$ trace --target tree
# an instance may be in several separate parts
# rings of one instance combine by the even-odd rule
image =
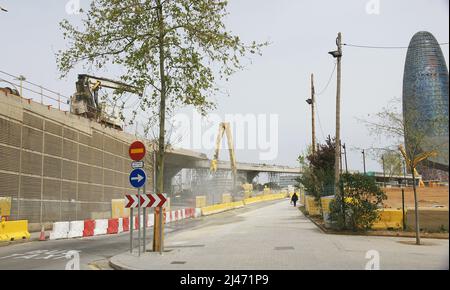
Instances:
[[[416,180],[416,168],[419,163],[438,154],[448,159],[448,151],[445,151],[446,145],[448,150],[448,139],[444,136],[446,127],[448,133],[448,116],[437,114],[431,117],[424,118],[419,109],[408,103],[403,103],[403,114],[398,105],[401,101],[398,99],[392,99],[387,107],[384,107],[380,112],[376,114],[374,120],[363,120],[372,134],[382,138],[384,144],[389,144],[389,140],[393,141],[392,144],[395,150],[404,142],[406,148],[402,153],[407,165],[408,170],[412,176],[415,208],[415,220],[416,244],[420,245],[420,231],[418,211],[418,204]]]
[[[217,79],[225,80],[236,71],[242,69],[241,58],[249,54],[260,53],[261,48],[268,43],[256,43],[246,44],[238,37],[227,31],[223,21],[227,13],[227,0],[221,0],[103,0],[93,0],[82,22],[82,29],[77,28],[64,19],[60,24],[65,38],[69,40],[69,48],[56,54],[59,69],[63,77],[79,63],[87,64],[97,69],[107,66],[117,66],[124,72],[119,76],[122,81],[141,89],[144,93],[138,97],[138,102],[133,111],[133,119],[139,109],[146,114],[149,119],[156,117],[159,128],[157,166],[157,192],[163,192],[163,183],[164,161],[166,146],[166,115],[179,106],[191,105],[204,114],[216,106],[210,97],[217,92]],[[146,88],[150,88],[150,92],[146,93]]]
[[[352,231],[367,230],[371,228],[373,224],[379,217],[377,209],[387,197],[383,191],[378,186],[375,181],[375,178],[367,175],[357,173],[353,174],[346,173],[341,175],[342,183],[346,185],[343,188],[343,194],[345,197],[345,218],[339,201],[333,200],[330,204],[330,217],[332,221],[336,221],[338,227],[342,229],[348,226]]]
[[[399,152],[397,151],[387,151],[383,153],[382,153],[380,158],[379,161],[380,165],[384,166],[384,170],[387,176],[390,178],[395,175],[402,175],[402,158]]]
[[[296,179],[305,189],[307,193],[314,196],[319,200],[321,196],[328,195],[332,195],[334,192],[334,173],[335,151],[335,140],[328,136],[324,144],[317,144],[317,148],[315,154],[310,150],[307,156],[300,156],[298,159],[303,169],[302,176]]]

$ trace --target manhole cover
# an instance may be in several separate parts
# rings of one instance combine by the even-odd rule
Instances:
[[[172,262],[170,263],[172,264],[186,264],[186,261],[174,261]]]
[[[286,246],[282,247],[275,247],[274,250],[294,250],[294,247],[289,246]]]

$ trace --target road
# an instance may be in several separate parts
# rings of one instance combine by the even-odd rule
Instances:
[[[290,205],[288,200],[282,200],[246,211],[232,211],[205,218],[205,222],[186,231],[173,232],[166,240],[166,252],[162,256],[156,253],[147,253],[138,259],[136,254],[125,253],[111,258],[111,262],[120,268],[133,269],[187,269],[210,270],[214,269],[239,270],[259,269],[264,270],[329,269],[365,269],[368,262],[373,268],[386,269],[449,269],[449,240],[423,239],[424,245],[417,246],[411,238],[340,235],[325,234],[297,209]]]
[[[23,269],[30,270],[34,269],[45,270],[64,270],[69,260],[66,257],[66,253],[70,251],[78,251],[80,258],[80,269],[87,270],[106,269],[110,269],[108,259],[129,249],[129,232],[121,234],[62,240],[57,240],[41,242],[36,241],[0,246],[0,270],[4,270],[8,269],[12,270]],[[227,213],[220,215],[183,220],[172,223],[166,225],[166,234],[169,236],[177,232],[184,231],[188,231],[193,228],[200,227],[221,219],[223,215],[228,216],[233,216],[240,213],[249,212],[264,207],[268,206],[272,203],[262,203],[236,210],[234,213]],[[147,231],[150,241],[153,233],[153,228]],[[229,222],[233,222],[233,219],[228,219]],[[133,242],[136,246],[137,241]]]

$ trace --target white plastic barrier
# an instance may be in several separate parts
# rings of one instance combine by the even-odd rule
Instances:
[[[195,208],[195,212],[194,217],[196,218],[201,216],[201,208]]]
[[[178,220],[182,220],[183,218],[183,210],[179,209],[181,210],[178,210]]]
[[[94,236],[99,235],[103,235],[107,234],[108,222],[108,220],[106,219],[99,219],[95,220],[95,223]]]
[[[124,232],[123,231],[123,218],[119,218],[118,221],[118,233]]]
[[[148,214],[148,226],[150,227],[154,225],[154,214]]]
[[[177,221],[177,218],[176,211],[172,211],[171,214],[171,220],[173,221]]]
[[[181,212],[182,210],[182,219],[185,219],[186,217],[186,209],[182,209]]]
[[[51,232],[50,233],[49,239],[52,240],[60,239],[64,239],[68,237],[69,229],[69,222],[57,222],[53,223],[53,228]]]
[[[171,212],[166,212],[166,216],[165,223],[170,223],[171,221]]]
[[[83,235],[84,225],[84,221],[72,221],[69,223],[69,227],[68,238],[73,238],[82,237]]]

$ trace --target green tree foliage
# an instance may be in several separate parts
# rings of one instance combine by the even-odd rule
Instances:
[[[384,169],[386,176],[391,177],[395,175],[399,175],[398,176],[402,175],[402,167],[403,169],[402,159],[401,155],[398,150],[396,151],[388,151],[383,153],[381,157],[383,158],[382,160],[380,157],[379,162],[382,167],[383,165],[383,160],[384,158]]]
[[[303,169],[302,177],[297,178],[297,182],[302,185],[307,193],[314,196],[318,199],[322,196],[334,194],[334,167],[335,157],[334,153],[335,147],[335,140],[329,136],[324,144],[318,144],[315,154],[311,152],[306,156],[300,156],[298,159]]]
[[[345,200],[345,220],[341,205],[343,203],[339,200],[335,200],[330,203],[330,211],[331,209],[330,219],[335,222],[337,227],[341,229],[348,228],[354,231],[364,230],[368,230],[379,217],[377,210],[377,208],[382,206],[383,200],[387,199],[386,195],[379,187],[376,183],[374,177],[369,176],[357,173],[355,174],[346,173],[341,176],[341,182],[344,184],[343,189]]]
[[[260,54],[260,50],[266,43],[261,44],[254,42],[246,44],[238,37],[226,29],[224,22],[227,12],[227,0],[92,0],[89,11],[84,14],[81,28],[74,26],[65,20],[60,23],[65,39],[69,40],[68,49],[58,52],[57,59],[59,69],[63,77],[79,63],[96,69],[117,66],[122,73],[119,77],[123,82],[142,89],[143,93],[134,106],[133,117],[135,117],[139,108],[153,122],[159,124],[157,171],[157,191],[163,192],[163,173],[166,126],[166,113],[172,112],[176,107],[190,105],[205,114],[216,105],[210,98],[218,91],[217,79],[227,80],[230,75],[243,68],[240,59],[251,54]]]

